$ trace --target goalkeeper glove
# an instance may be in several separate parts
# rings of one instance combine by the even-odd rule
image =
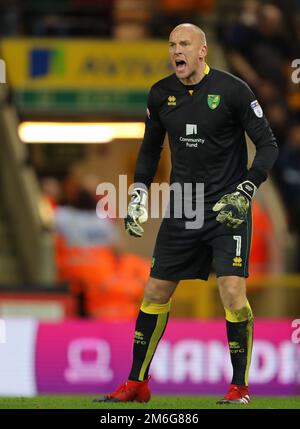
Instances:
[[[128,234],[135,237],[142,237],[144,230],[141,225],[142,223],[146,222],[148,218],[148,214],[146,205],[147,203],[148,193],[146,189],[140,188],[135,188],[131,196],[131,200],[128,207],[128,213],[125,219],[125,229]]]
[[[250,181],[246,180],[237,186],[237,190],[235,192],[224,195],[214,206],[212,211],[219,212],[216,218],[217,221],[227,226],[232,228],[236,228],[242,224],[245,221],[250,204],[251,200],[255,194],[257,187]]]

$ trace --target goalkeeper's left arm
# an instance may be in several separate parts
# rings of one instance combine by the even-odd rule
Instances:
[[[238,84],[233,95],[233,107],[239,120],[256,147],[256,154],[250,170],[244,180],[237,187],[235,192],[225,195],[214,205],[213,210],[219,212],[216,218],[216,220],[232,228],[236,228],[245,221],[251,201],[261,183],[266,180],[270,171],[278,156],[278,147],[275,138],[268,122],[255,96],[247,84],[242,81],[238,81]]]

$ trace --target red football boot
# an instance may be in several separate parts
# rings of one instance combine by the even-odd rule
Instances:
[[[250,403],[250,398],[249,393],[248,386],[239,385],[231,384],[227,393],[225,397],[221,400],[216,403],[219,404],[246,404]]]
[[[119,386],[113,393],[106,395],[102,398],[93,400],[96,402],[148,402],[151,397],[151,392],[148,386],[148,384],[150,377],[143,381],[135,381],[129,380]]]

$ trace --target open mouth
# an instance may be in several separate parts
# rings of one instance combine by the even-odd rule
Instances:
[[[186,62],[183,60],[175,60],[176,70],[179,72],[181,72],[185,71],[186,67]]]

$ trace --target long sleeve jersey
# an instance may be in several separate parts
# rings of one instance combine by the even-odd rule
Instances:
[[[204,195],[207,201],[213,201],[237,184],[248,179],[258,187],[265,180],[277,157],[278,151],[276,140],[259,104],[249,86],[242,80],[226,72],[206,67],[206,73],[201,81],[196,85],[186,86],[173,74],[161,80],[152,86],[148,98],[147,114],[144,138],[137,159],[134,181],[150,186],[156,171],[166,132],[168,135],[172,166],[170,182],[189,183],[204,183]],[[247,149],[245,131],[256,145],[256,154],[250,170],[247,169]]]

